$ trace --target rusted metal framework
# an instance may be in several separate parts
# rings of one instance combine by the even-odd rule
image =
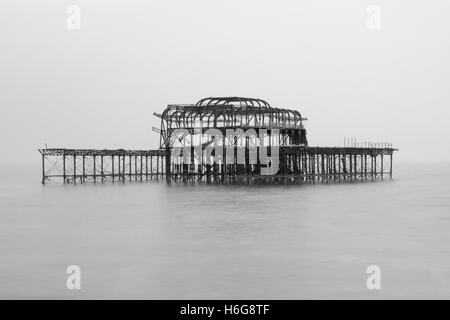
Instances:
[[[161,121],[160,129],[154,128],[160,135],[160,148],[153,150],[122,150],[62,149],[38,149],[42,156],[42,184],[59,178],[65,183],[83,183],[88,182],[162,180],[180,182],[236,183],[259,183],[270,184],[358,181],[392,178],[394,148],[383,146],[373,148],[345,147],[309,147],[303,123],[305,120],[298,111],[272,107],[265,100],[249,98],[228,97],[226,98],[203,98],[195,104],[183,105],[170,105],[160,114],[155,114]],[[272,164],[276,157],[276,170],[270,175],[262,174],[264,168]],[[260,150],[266,150],[270,161],[266,162]]]
[[[165,175],[168,181],[185,182],[230,183],[251,184],[255,183],[268,184],[291,184],[325,182],[348,182],[370,180],[381,180],[387,178],[392,178],[393,169],[392,162],[393,152],[397,149],[385,148],[352,148],[330,147],[282,146],[279,150],[279,168],[274,175],[261,175],[261,163],[257,161],[252,162],[249,148],[243,147],[245,154],[245,159],[244,163],[238,163],[235,156],[233,160],[226,157],[212,164],[205,163],[204,158],[187,165],[182,156],[172,153],[166,156],[168,167],[166,167]]]
[[[245,130],[250,129],[254,129],[259,136],[260,130],[267,130],[267,134],[271,135],[273,130],[278,130],[277,136],[275,140],[281,145],[307,145],[306,131],[302,122],[308,119],[302,117],[298,111],[294,110],[273,107],[267,102],[260,99],[236,97],[223,97],[215,98],[212,97],[199,100],[196,104],[185,105],[181,104],[171,104],[160,114],[154,114],[161,119],[161,126],[159,130],[155,128],[154,130],[160,133],[160,148],[169,148],[173,147],[174,139],[174,130],[181,129],[189,131],[192,135],[205,133],[207,130],[212,128],[220,130],[225,137],[226,130],[239,128]]]
[[[165,150],[126,150],[120,149],[116,150],[70,149],[55,148],[53,149],[38,149],[42,156],[42,184],[57,179],[61,180],[65,183],[106,182],[140,180],[138,181],[153,179],[159,180],[164,178],[164,174]]]
[[[252,163],[249,159],[249,150],[243,147],[245,154],[245,163],[239,164],[234,160],[227,162],[219,162],[210,165],[198,162],[188,165],[182,162],[182,156],[167,154],[165,149],[149,150],[84,150],[62,149],[39,149],[42,156],[42,183],[58,180],[68,183],[141,181],[148,180],[163,180],[179,182],[253,183],[276,184],[354,181],[359,181],[392,178],[393,169],[392,164],[393,152],[397,149],[385,148],[354,148],[285,146],[280,148],[278,173],[274,175],[261,176],[258,163]]]

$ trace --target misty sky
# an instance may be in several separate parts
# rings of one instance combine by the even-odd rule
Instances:
[[[405,0],[377,1],[353,0],[275,1],[215,0],[191,1],[136,0],[108,1],[90,0],[54,1],[10,0],[2,2],[0,14],[0,146],[2,150],[1,162],[41,162],[36,149],[47,143],[49,147],[149,149],[157,147],[159,139],[152,126],[159,127],[159,121],[151,114],[162,111],[168,103],[194,103],[201,98],[209,96],[245,96],[265,99],[274,106],[296,109],[309,119],[306,123],[310,145],[341,146],[345,137],[353,137],[363,141],[386,141],[401,149],[395,158],[401,161],[450,161],[450,149],[446,140],[450,135],[449,117],[450,91],[450,2],[442,0],[429,1]],[[68,30],[66,9],[71,3],[81,7],[81,30]],[[369,30],[366,25],[368,6],[373,4],[381,7],[381,30]]]

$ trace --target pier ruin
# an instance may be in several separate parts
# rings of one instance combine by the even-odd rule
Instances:
[[[170,104],[162,112],[153,114],[159,119],[160,127],[152,129],[160,136],[159,148],[148,150],[110,150],[51,148],[39,149],[42,159],[42,183],[58,180],[64,183],[113,182],[160,180],[167,182],[177,182],[285,184],[377,180],[393,177],[393,154],[397,149],[383,145],[372,147],[313,147],[308,145],[307,133],[303,122],[307,120],[296,110],[273,107],[263,100],[237,97],[225,97],[223,98],[203,98],[195,104]]]

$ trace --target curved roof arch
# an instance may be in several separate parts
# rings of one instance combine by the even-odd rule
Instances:
[[[162,118],[166,121],[169,127],[193,127],[196,120],[203,121],[207,118],[207,127],[212,124],[217,125],[217,120],[221,119],[222,126],[230,126],[234,123],[235,127],[239,123],[250,127],[252,126],[259,127],[268,125],[277,127],[290,128],[297,128],[302,127],[302,121],[305,120],[297,110],[273,107],[265,100],[253,98],[235,97],[208,97],[200,100],[195,104],[169,104],[162,114]]]

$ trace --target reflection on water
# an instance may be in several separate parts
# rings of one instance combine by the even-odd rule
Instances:
[[[450,164],[431,165],[397,165],[393,181],[347,184],[324,184],[293,186],[244,186],[192,185],[156,183],[67,185],[53,184],[44,186],[40,185],[39,168],[21,168],[26,172],[17,175],[18,166],[3,171],[0,183],[0,298],[122,298],[175,299],[218,298],[249,299],[354,298],[450,298]],[[82,291],[66,290],[66,267],[72,264],[80,265],[82,272]],[[369,291],[366,287],[366,267],[372,264],[380,265],[382,273],[381,291]]]

